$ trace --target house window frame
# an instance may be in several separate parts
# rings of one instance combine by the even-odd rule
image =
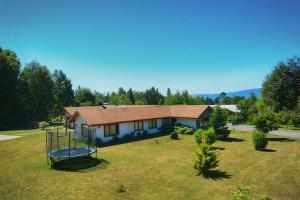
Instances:
[[[140,131],[144,130],[144,125],[143,120],[137,120],[139,121],[134,121],[134,131]],[[137,126],[136,124],[137,122]]]
[[[104,131],[104,137],[109,137],[117,135],[119,135],[119,124],[106,124],[108,125],[104,125],[103,130],[104,128],[103,133]],[[112,127],[115,126],[115,132],[116,133],[112,134],[112,129],[113,131]]]
[[[157,127],[157,119],[149,119],[148,122],[148,128],[151,129],[156,129]]]

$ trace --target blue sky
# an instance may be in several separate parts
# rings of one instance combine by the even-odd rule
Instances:
[[[121,0],[97,1],[93,0],[79,1],[36,1],[0,0],[0,46],[14,50],[18,55],[23,64],[35,59],[47,66],[52,71],[56,69],[62,69],[71,79],[75,88],[79,85],[103,92],[114,90],[121,86],[127,89],[131,87],[136,90],[143,90],[152,86],[158,87],[164,94],[168,86],[173,90],[187,89],[191,93],[208,93],[226,91],[232,91],[260,87],[264,78],[279,61],[283,61],[294,55],[300,55],[300,1],[258,0],[231,1],[227,0],[212,1],[206,0],[185,1],[165,0],[161,1],[151,0],[125,1]]]

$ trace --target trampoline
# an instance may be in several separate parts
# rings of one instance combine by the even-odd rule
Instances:
[[[73,147],[71,148],[64,148],[50,151],[48,154],[48,157],[51,158],[74,158],[78,157],[87,156],[96,152],[96,150],[95,148],[79,147]]]
[[[96,133],[95,129],[90,128],[87,126],[82,126],[81,132],[69,131],[67,129],[63,130],[56,129],[55,131],[51,130],[52,131],[46,130],[46,140],[47,160],[47,164],[50,160],[51,168],[56,163],[63,160],[69,160],[71,166],[71,159],[74,159],[82,157],[91,157],[92,154],[96,154],[97,159],[97,150],[95,142],[96,142]]]

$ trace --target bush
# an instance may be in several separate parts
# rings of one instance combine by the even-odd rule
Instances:
[[[135,132],[131,132],[131,138],[134,138],[135,136]]]
[[[178,138],[178,134],[175,132],[171,132],[170,134],[170,138],[174,140],[177,140]]]
[[[125,188],[122,184],[118,186],[116,191],[118,192],[116,193],[121,193],[125,192]]]
[[[205,137],[208,144],[213,144],[216,140],[216,135],[213,128],[211,128],[207,130],[199,129],[197,129],[194,134],[194,139],[197,144],[200,144],[203,136],[204,137]]]
[[[186,134],[193,135],[194,133],[194,129],[190,127],[185,126],[180,124],[176,124],[174,127],[174,131],[178,134]]]
[[[112,141],[114,142],[118,142],[120,140],[119,136],[115,135],[114,137],[113,135]]]
[[[254,147],[257,150],[261,150],[265,149],[266,145],[267,147],[268,141],[266,137],[266,134],[262,132],[258,131],[254,131],[252,135],[252,139]]]
[[[137,137],[141,137],[142,135],[142,133],[141,132],[137,132],[136,135]]]
[[[201,143],[201,145],[198,145],[196,150],[195,153],[196,153],[194,159],[194,166],[193,166],[197,171],[197,175],[201,175],[199,174],[205,175],[212,169],[218,166],[218,162],[219,162],[217,158],[216,151],[211,148],[211,145],[208,144],[206,139],[207,138],[203,137]]]
[[[123,139],[128,140],[132,138],[132,134],[130,133],[128,133],[124,135],[123,138]]]
[[[148,135],[148,131],[147,130],[143,130],[142,135],[144,137],[146,137]]]
[[[274,112],[270,111],[263,111],[265,112],[260,112],[259,114],[255,116],[253,121],[255,125],[256,129],[264,133],[267,133],[271,131],[276,130],[279,128],[278,120],[277,117]]]
[[[48,127],[49,127],[49,123],[45,121],[41,121],[43,122],[39,122],[38,125],[39,128],[44,129]]]
[[[259,198],[256,198],[252,195],[251,195],[249,187],[244,186],[240,185],[237,185],[236,188],[236,192],[235,190],[232,194],[232,200],[253,200],[257,199],[264,200],[271,200],[272,198],[267,196],[263,196]]]
[[[100,147],[101,143],[102,143],[102,139],[101,138],[97,138],[96,137],[95,142],[96,147]]]

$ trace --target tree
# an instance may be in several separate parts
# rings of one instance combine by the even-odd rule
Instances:
[[[79,86],[78,87],[75,91],[75,104],[78,105],[84,104],[85,105],[94,105],[95,97],[92,93],[90,89],[88,88],[83,88]]]
[[[172,95],[171,90],[170,88],[167,88],[167,96],[171,96]]]
[[[291,110],[295,108],[297,104],[297,99],[300,95],[300,57],[293,57],[295,58],[289,59],[287,63],[280,62],[274,69],[271,74],[267,76],[263,84],[262,91],[262,95],[264,99],[268,105],[272,105],[276,111],[280,111],[286,109]]]
[[[54,92],[54,105],[53,112],[54,116],[58,116],[64,106],[70,106],[74,104],[74,92],[72,88],[72,84],[70,79],[68,79],[64,72],[60,70],[55,70],[52,76],[53,77],[54,87],[53,94]]]
[[[212,149],[211,145],[208,144],[205,137],[202,137],[201,145],[197,145],[196,152],[195,150],[194,165],[194,169],[198,170],[197,171],[197,175],[204,175],[204,176],[208,174],[210,170],[217,167],[219,162],[217,158],[216,152],[217,151]]]
[[[26,64],[22,71],[20,76],[21,88],[22,103],[23,107],[22,111],[24,112],[25,118],[23,115],[24,121],[27,120],[27,122],[38,121],[42,121],[49,120],[49,115],[52,111],[53,106],[54,102],[53,90],[54,84],[50,73],[47,67],[42,65],[35,60],[34,60],[27,64]]]
[[[254,122],[256,129],[264,133],[267,133],[271,131],[276,130],[280,127],[279,126],[278,122],[277,117],[274,112],[269,110],[264,110],[266,111],[262,111],[259,113],[254,118]]]
[[[134,94],[131,88],[127,91],[127,96],[131,104],[135,104],[135,99]]]
[[[209,130],[197,129],[194,133],[194,139],[197,144],[201,144],[203,136],[204,137],[206,138],[206,142],[209,144],[211,144],[215,143],[216,139],[216,135],[213,129],[211,128],[207,129]]]
[[[158,91],[158,89],[153,88],[155,87],[150,87],[152,88],[146,90],[144,96],[145,94],[145,98],[146,104],[151,105],[159,105],[164,103],[164,99],[162,94]]]
[[[230,131],[226,125],[227,123],[227,112],[219,106],[216,106],[210,118],[209,125],[212,129],[213,128],[217,136],[217,138],[222,139],[223,139],[229,136],[230,132]]]
[[[0,127],[6,126],[10,126],[16,124],[16,120],[18,112],[18,79],[20,72],[20,62],[17,56],[14,52],[7,49],[2,49],[0,46]]]
[[[258,150],[264,150],[266,147],[268,143],[267,136],[266,138],[266,133],[265,133],[255,130],[254,132],[253,130],[252,137],[252,141],[255,149]]]

